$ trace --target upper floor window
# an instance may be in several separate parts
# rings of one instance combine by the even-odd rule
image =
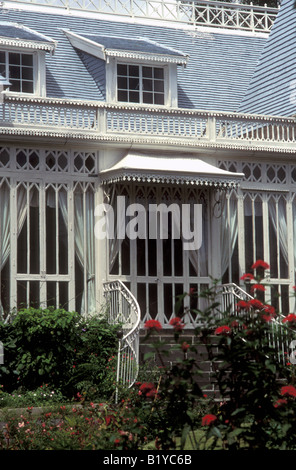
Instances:
[[[165,103],[165,85],[164,68],[142,65],[117,64],[117,99],[122,102],[143,103],[147,104],[164,105]]]
[[[0,72],[10,83],[9,91],[15,92],[26,93],[34,93],[34,75],[33,54],[28,53],[24,53],[5,51],[0,51]]]

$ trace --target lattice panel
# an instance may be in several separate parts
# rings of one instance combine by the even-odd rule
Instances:
[[[39,169],[40,160],[39,151],[28,149],[17,149],[16,152],[16,167],[17,169],[26,170],[34,170],[34,171]]]
[[[5,169],[13,171],[21,170],[22,171],[36,171],[48,173],[66,173],[84,176],[89,175],[96,175],[97,171],[97,152],[80,152],[69,150],[63,150],[19,148],[12,148],[0,147],[0,169]]]
[[[224,161],[220,161],[218,164],[219,168],[229,171],[236,172],[242,172],[245,176],[244,181],[250,182],[265,183],[274,185],[275,184],[283,184],[281,185],[290,184],[296,184],[296,169],[294,165],[286,164],[269,164],[253,162],[244,162]]]

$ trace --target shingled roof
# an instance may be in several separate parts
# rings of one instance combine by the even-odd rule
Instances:
[[[296,114],[296,51],[295,47],[296,41],[296,10],[294,6],[294,0],[284,0],[272,28],[268,41],[263,49],[261,57],[239,109],[242,112],[276,115],[290,116]]]
[[[248,86],[267,39],[267,34],[239,31],[221,30],[217,28],[199,27],[193,30],[185,26],[180,28],[150,24],[135,24],[131,22],[109,20],[88,16],[60,14],[54,10],[40,11],[28,11],[10,8],[0,15],[0,20],[21,24],[54,40],[57,44],[54,55],[46,57],[47,75],[47,95],[51,97],[93,100],[104,100],[104,81],[101,64],[93,57],[73,47],[64,31],[68,29],[82,36],[105,38],[111,36],[119,37],[126,41],[125,46],[139,36],[147,41],[155,42],[162,51],[169,50],[181,51],[184,55],[189,57],[186,67],[178,67],[178,107],[212,110],[237,111]]]

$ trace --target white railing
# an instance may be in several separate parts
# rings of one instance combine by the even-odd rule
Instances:
[[[117,362],[117,374],[116,379],[117,385],[115,398],[117,403],[118,397],[118,387],[122,386],[127,387],[133,386],[137,377],[139,365],[139,346],[140,316],[140,308],[138,303],[135,298],[129,290],[120,280],[117,280],[104,283],[104,294],[107,302],[108,320],[110,324],[122,324],[122,334],[119,338]]]
[[[4,102],[0,107],[0,133],[11,135],[28,135],[79,139],[136,143],[152,143],[156,144],[190,146],[247,149],[294,152],[296,137],[296,119],[278,116],[267,116],[252,114],[218,112],[181,108],[164,108],[124,104],[108,104],[96,101],[87,101],[46,98],[21,98],[14,96],[6,96]]]
[[[281,322],[285,315],[279,314],[278,317],[271,320],[271,331],[269,335],[269,345],[274,348],[278,356],[278,360],[285,365],[287,361],[287,353],[290,357],[289,351],[295,349],[291,347],[291,332],[296,340],[296,334]],[[247,301],[253,299],[253,297],[240,287],[233,283],[222,285],[222,294],[221,311],[230,313],[232,315],[241,317],[245,317],[251,315],[250,311],[240,309],[239,312],[236,308],[237,303],[241,300]]]
[[[231,29],[237,29],[258,32],[269,32],[276,17],[278,9],[262,6],[246,5],[246,4],[204,0],[89,0],[13,0],[9,3],[16,3],[47,6],[69,10],[83,11],[130,17],[135,18],[144,18],[171,22],[175,22],[197,26],[207,26]]]

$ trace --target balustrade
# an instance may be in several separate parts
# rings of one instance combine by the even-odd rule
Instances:
[[[159,143],[201,146],[234,146],[242,148],[263,148],[292,151],[295,141],[296,133],[295,128],[296,122],[295,118],[288,118],[277,116],[264,116],[252,114],[246,114],[193,110],[178,108],[169,108],[151,107],[140,105],[114,105],[101,102],[86,102],[45,98],[22,98],[7,96],[0,108],[0,125],[2,133],[16,133],[58,135],[97,140],[136,141],[155,141]]]
[[[12,0],[16,3],[40,5],[70,10],[125,16],[135,18],[146,18],[157,20],[182,23],[197,26],[207,26],[230,29],[238,29],[259,32],[269,32],[278,12],[278,8],[270,8],[265,6],[249,5],[238,3],[231,3],[219,1],[199,0],[94,0],[81,1],[80,0]]]

